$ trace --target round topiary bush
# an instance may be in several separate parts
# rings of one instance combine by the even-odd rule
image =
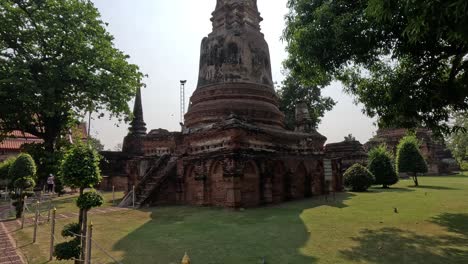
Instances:
[[[16,202],[16,217],[20,218],[22,214],[24,197],[26,196],[28,191],[32,191],[36,183],[36,165],[32,157],[28,154],[20,154],[16,159],[11,165],[9,169],[8,176],[10,181],[16,189],[17,197]]]
[[[92,187],[100,182],[102,179],[101,173],[99,168],[100,156],[94,149],[82,144],[76,144],[66,153],[61,165],[60,175],[63,180],[64,184],[74,188],[80,188],[81,191],[85,188]]]
[[[349,168],[344,174],[344,183],[346,187],[351,188],[352,191],[359,192],[363,192],[367,190],[375,181],[375,178],[373,174],[366,168],[360,164],[355,164]]]
[[[31,178],[35,181],[36,173],[36,166],[34,161],[32,157],[28,154],[20,154],[16,159],[11,165],[9,169],[9,179],[13,182],[21,178]]]
[[[65,225],[61,233],[62,236],[65,237],[69,237],[76,238],[76,235],[74,234],[79,234],[80,232],[80,227],[79,223],[71,223],[66,225]]]
[[[78,239],[75,239],[55,245],[54,255],[57,259],[58,260],[68,260],[79,259],[81,249],[80,244],[80,240]]]
[[[102,205],[104,201],[102,196],[98,193],[95,191],[91,191],[79,196],[77,200],[77,206],[81,209],[86,210],[90,210],[91,208],[98,207]]]

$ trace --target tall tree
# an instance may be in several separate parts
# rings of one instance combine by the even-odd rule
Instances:
[[[320,123],[321,119],[327,111],[329,111],[334,107],[335,103],[330,97],[325,97],[321,95],[321,89],[316,86],[305,86],[296,78],[291,75],[288,75],[279,87],[278,94],[280,98],[280,108],[283,113],[285,113],[285,118],[287,129],[294,129],[296,124],[295,119],[295,112],[297,103],[301,101],[307,105],[309,111],[311,126],[317,128]]]
[[[128,117],[130,110],[127,103],[136,94],[136,89],[142,86],[143,75],[139,70],[138,66],[131,64],[127,61],[129,57],[113,46],[113,37],[106,31],[106,24],[101,19],[98,11],[90,0],[0,0],[0,64],[0,135],[15,130],[28,132],[45,140],[45,149],[52,153],[61,134],[67,133],[74,120],[90,111],[101,113],[107,111],[111,116],[121,119]]]
[[[327,85],[333,80],[339,80],[343,82],[347,90],[365,105],[364,111],[370,116],[379,116],[380,125],[405,127],[410,128],[421,125],[429,127],[436,131],[450,132],[450,127],[446,124],[452,111],[466,111],[468,107],[468,29],[468,3],[464,0],[429,1],[423,0],[396,0],[392,1],[376,0],[351,1],[346,0],[289,0],[288,4],[290,11],[286,18],[287,26],[283,36],[288,45],[289,57],[285,64],[295,75],[308,84]]]

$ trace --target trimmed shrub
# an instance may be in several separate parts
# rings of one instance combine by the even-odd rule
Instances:
[[[93,187],[102,180],[99,167],[100,157],[98,153],[92,148],[83,144],[77,143],[67,152],[61,165],[60,176],[65,184],[73,188],[80,188],[80,195],[77,201],[77,205],[80,209],[79,218],[80,234],[86,236],[87,218],[87,213],[90,208],[101,205],[103,201],[101,197],[95,192],[83,193],[85,188]],[[82,247],[79,257],[84,258],[84,252]],[[85,239],[81,237],[81,245],[85,245],[86,243]]]
[[[98,207],[102,205],[104,201],[102,196],[100,194],[93,190],[93,191],[85,193],[84,194],[79,196],[76,203],[79,208],[85,210],[90,210],[91,208]]]
[[[31,178],[35,181],[36,173],[36,166],[34,161],[32,157],[28,154],[20,154],[16,159],[11,165],[9,169],[9,179],[13,182],[21,178]]]
[[[79,259],[80,254],[81,250],[80,241],[79,239],[74,239],[67,242],[65,242],[55,245],[54,255],[57,259],[58,260],[68,260]]]
[[[14,181],[14,187],[24,189],[29,189],[31,190],[36,184],[35,180],[31,177],[21,177],[23,178],[19,178]]]
[[[9,177],[9,172],[11,165],[15,162],[16,158],[13,157],[6,160],[1,163],[0,164],[0,179],[5,180],[7,180]]]
[[[383,185],[383,188],[389,188],[387,187],[397,183],[399,179],[394,167],[392,154],[388,151],[386,145],[384,144],[379,146],[372,149],[369,153],[368,164],[367,168],[375,177],[375,185]]]
[[[65,237],[70,237],[74,238],[76,237],[75,234],[79,234],[80,232],[80,225],[77,223],[71,223],[66,225],[65,225],[61,233],[62,236]]]
[[[36,183],[36,166],[34,161],[32,157],[28,154],[20,154],[13,163],[10,167],[9,172],[9,180],[18,191],[15,196],[17,197],[16,202],[16,217],[19,218],[22,216],[23,208],[23,204],[24,198],[28,193],[28,191],[32,191]]]
[[[374,175],[366,168],[360,164],[355,164],[349,168],[344,174],[344,183],[346,187],[351,188],[352,191],[359,192],[363,192],[367,190],[375,181]]]
[[[80,188],[82,189],[92,187],[97,184],[102,180],[99,167],[100,157],[98,153],[93,149],[83,144],[79,144],[73,146],[65,155],[60,168],[60,175],[65,184],[73,188]]]
[[[417,138],[413,135],[409,135],[402,138],[397,147],[397,151],[396,166],[399,173],[407,173],[412,176],[416,187],[419,185],[417,175],[419,173],[426,173],[428,170],[427,164],[422,155],[419,148],[420,144]]]

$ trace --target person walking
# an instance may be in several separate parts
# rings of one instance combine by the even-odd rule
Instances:
[[[47,184],[48,186],[47,191],[50,193],[54,193],[54,187],[55,183],[54,182],[55,178],[53,174],[52,175],[51,173],[47,179]]]

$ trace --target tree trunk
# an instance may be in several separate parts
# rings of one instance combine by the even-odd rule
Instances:
[[[82,231],[81,236],[82,234],[81,241],[81,250],[80,259],[83,260],[85,259],[86,243],[87,225],[87,218],[88,210],[83,210],[83,220]],[[81,263],[83,263],[82,261]]]
[[[82,231],[86,228],[83,228],[83,224],[85,216],[84,213],[85,213],[84,210],[80,209],[79,212],[79,217],[78,221],[80,228],[80,234],[83,236],[83,233],[86,231]],[[75,264],[79,264],[83,263],[82,259],[84,259],[84,256],[81,256],[81,253],[80,256],[80,260],[75,260]],[[82,196],[84,192],[84,188],[80,187],[79,191],[80,195],[81,196]],[[84,243],[83,242],[83,237],[81,237],[80,239],[81,243]],[[81,252],[83,252],[83,244],[82,244],[81,244],[82,248]]]
[[[417,175],[417,173],[414,173],[413,179],[416,187],[420,186],[419,185]]]
[[[79,222],[78,222],[80,227],[82,227],[83,219],[83,211],[81,208],[79,211]],[[84,192],[84,188],[80,188],[79,192],[80,196],[82,196]]]
[[[16,199],[16,203],[15,207],[16,211],[16,219],[20,219],[21,218],[23,214],[24,200],[23,193],[22,189],[20,189],[18,199]]]

